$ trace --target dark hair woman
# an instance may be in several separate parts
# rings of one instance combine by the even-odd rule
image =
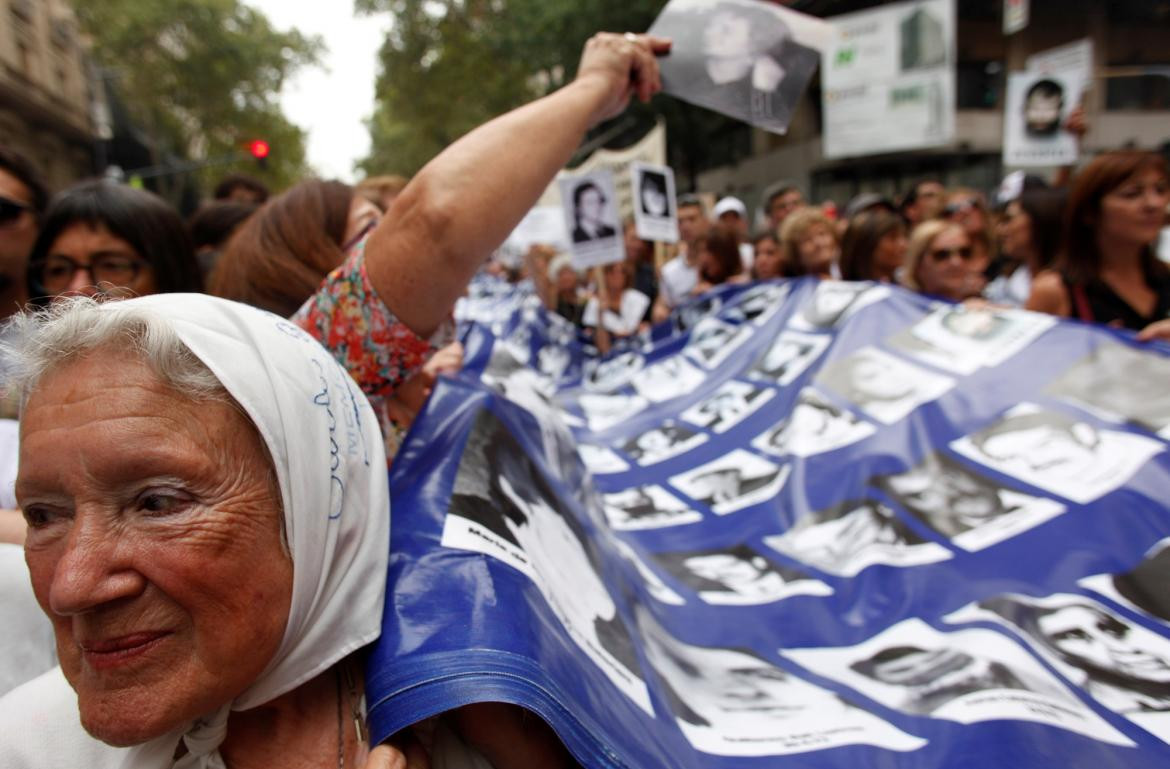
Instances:
[[[995,303],[1010,306],[1021,307],[1026,303],[1031,290],[1032,277],[1051,267],[1057,257],[1062,231],[1067,194],[1064,189],[1046,189],[1025,190],[1019,198],[1008,203],[997,228],[1000,250],[1005,263],[998,275],[984,290],[984,297]]]
[[[902,266],[906,254],[907,240],[906,226],[902,218],[895,214],[884,210],[872,210],[861,214],[851,220],[842,238],[840,262],[841,277],[845,280],[871,280],[888,283],[894,281],[895,272]]]
[[[1069,194],[1062,250],[1054,269],[1037,275],[1027,305],[1028,309],[1105,324],[1111,324],[1142,332],[1141,338],[1170,337],[1170,269],[1156,258],[1153,249],[1164,223],[1166,208],[1170,200],[1170,177],[1165,160],[1154,152],[1123,151],[1103,154],[1088,164],[1073,180]]]
[[[27,279],[32,305],[45,306],[57,295],[73,294],[125,296],[202,291],[202,282],[190,239],[182,218],[171,206],[153,194],[105,180],[91,180],[70,187],[52,201],[30,255]]]
[[[729,282],[743,282],[748,278],[744,271],[739,249],[739,240],[735,231],[722,224],[713,225],[708,233],[698,239],[699,260],[698,264],[699,278],[693,293],[700,294],[714,286]]]

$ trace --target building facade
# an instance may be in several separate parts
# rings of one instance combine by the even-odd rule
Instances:
[[[1164,44],[1170,31],[1170,2],[1156,0],[1031,0],[1031,20],[1025,29],[1007,37],[1002,33],[1002,0],[957,0],[956,135],[950,145],[908,152],[828,160],[822,154],[821,92],[817,82],[808,90],[786,137],[746,128],[736,138],[744,148],[738,161],[702,171],[697,178],[698,189],[736,195],[754,205],[767,185],[782,178],[795,181],[812,201],[833,200],[842,204],[861,191],[899,195],[920,177],[936,177],[949,186],[970,186],[990,193],[1009,169],[1002,164],[1003,112],[1007,73],[1023,69],[1025,59],[1032,54],[1084,38],[1092,40],[1095,73],[1084,103],[1090,128],[1082,144],[1083,156],[1121,147],[1164,149],[1170,142],[1170,76],[1114,76],[1163,64],[1170,74],[1170,49]],[[794,9],[824,17],[883,5],[872,0],[800,0],[788,4]]]
[[[93,97],[83,44],[73,12],[63,0],[0,0],[0,143],[24,155],[41,172],[50,188],[56,190],[93,173],[96,144]]]

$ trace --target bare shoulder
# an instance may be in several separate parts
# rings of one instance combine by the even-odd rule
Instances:
[[[1060,274],[1053,270],[1046,270],[1039,273],[1033,278],[1030,295],[1026,305],[1026,309],[1064,317],[1069,316],[1071,309],[1069,297],[1063,280]]]

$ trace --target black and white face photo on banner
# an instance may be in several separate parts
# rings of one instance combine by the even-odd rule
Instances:
[[[1088,420],[1025,402],[1010,410],[986,427],[951,444],[951,448],[969,459],[1044,490],[1056,496],[1086,504],[1120,487],[1150,459],[1163,450],[1163,444],[1151,438],[1095,426]]]
[[[1133,721],[1170,744],[1170,640],[1084,596],[1071,594],[1056,594],[1042,598],[1006,594],[986,599],[956,612],[946,618],[950,622],[990,619],[1013,627],[1063,675],[1107,708]]]
[[[671,243],[677,242],[679,238],[676,204],[675,184],[673,170],[668,166],[656,165],[634,161],[630,168],[632,188],[636,193],[633,209],[636,235],[643,240]]]
[[[625,258],[621,221],[616,202],[617,198],[612,171],[600,169],[585,174],[560,177],[559,185],[567,228],[570,236],[572,265],[579,270],[621,261]]]
[[[847,502],[802,517],[785,533],[764,538],[765,544],[781,553],[826,573],[844,577],[853,576],[871,565],[880,564],[903,567],[943,561],[951,558],[951,553],[941,545],[926,541],[918,535],[887,506],[869,499]]]
[[[766,379],[782,386],[788,386],[807,369],[827,347],[831,338],[824,335],[805,334],[791,331],[782,331],[748,372],[749,376]]]
[[[943,365],[959,373],[969,374],[981,367],[999,365],[1025,348],[1057,323],[1054,317],[1043,314],[986,307],[959,306],[938,309],[910,329],[914,336],[934,347],[949,352],[956,360],[951,366]],[[936,362],[927,357],[928,362]]]
[[[1047,724],[1111,744],[1132,745],[1131,741],[1083,704],[1066,685],[1045,669],[1028,651],[1005,635],[990,629],[967,629],[944,633],[915,618],[899,623],[860,644],[850,647],[784,650],[780,652],[811,671],[852,688],[871,699],[907,713],[966,724],[1005,719]]]
[[[600,360],[590,360],[585,365],[585,373],[582,383],[584,388],[592,392],[611,393],[631,382],[637,374],[645,368],[645,358],[639,353],[628,351]]]
[[[627,440],[620,448],[641,466],[649,466],[686,452],[708,441],[708,436],[683,424],[670,420],[660,425],[645,431]]]
[[[736,326],[714,317],[706,317],[693,326],[685,347],[686,354],[709,370],[715,369],[739,348],[752,334],[752,326]]]
[[[877,427],[829,401],[811,388],[803,388],[789,416],[771,427],[752,441],[752,446],[767,453],[779,456],[807,457],[841,448],[873,435]]]
[[[762,283],[746,289],[735,298],[734,302],[721,313],[722,317],[728,321],[741,323],[750,322],[758,326],[763,325],[781,308],[783,301],[791,289],[790,283]]]
[[[758,0],[671,0],[652,25],[648,33],[673,39],[670,55],[659,58],[664,93],[777,133],[785,133],[797,105],[820,61],[820,51],[832,40],[832,30],[827,22]]]
[[[715,605],[758,605],[775,602],[796,595],[829,595],[833,591],[825,583],[797,569],[779,566],[770,562],[762,555],[745,544],[726,548],[686,552],[655,553],[653,558],[669,575],[695,592],[703,602]]]
[[[681,413],[682,418],[688,422],[718,433],[724,432],[739,424],[756,411],[774,396],[774,390],[731,379],[722,385],[712,395]]]
[[[1127,422],[1154,433],[1165,439],[1170,439],[1170,387],[1165,386],[1170,379],[1170,361],[1158,354],[1115,343],[1102,343],[1045,389],[1046,394],[1072,403],[1106,419]]]
[[[1071,70],[1062,72],[1024,72],[1010,73],[1008,78],[1004,122],[1004,164],[1015,166],[1044,166],[1076,163],[1078,155],[1078,138],[1064,128],[1070,114],[1081,102],[1085,84],[1082,71]]]
[[[713,755],[742,757],[798,754],[850,744],[862,744],[908,752],[924,745],[925,741],[905,733],[876,716],[841,699],[837,694],[807,681],[747,651],[698,646],[682,642],[660,626],[646,609],[639,608],[635,615],[645,643],[646,656],[656,675],[657,685],[686,740],[699,752]]]
[[[889,296],[889,289],[883,286],[875,286],[869,283],[837,281],[820,281],[816,286],[811,297],[805,298],[790,324],[791,328],[809,331],[819,331],[833,328],[844,319],[863,308]]]
[[[1165,625],[1170,627],[1170,592],[1165,589],[1170,583],[1170,537],[1157,543],[1147,551],[1143,560],[1132,568],[1118,573],[1093,575],[1079,580],[1078,584]]]
[[[630,382],[638,394],[655,403],[659,403],[693,393],[706,381],[706,373],[691,363],[681,355],[673,355],[648,366]]]
[[[845,358],[836,360],[826,365],[819,373],[815,381],[817,385],[833,392],[871,417],[886,424],[892,424],[904,418],[921,405],[936,399],[954,387],[956,381],[943,375],[933,373],[872,347],[864,347]]]
[[[988,478],[962,466],[955,460],[941,453],[934,453],[906,472],[878,477],[870,482],[883,490],[905,510],[942,536],[968,551],[975,551],[997,543],[1035,527],[1064,512],[1066,508],[1055,500],[1032,496],[999,486]]]
[[[777,465],[741,449],[736,449],[715,460],[672,477],[669,482],[678,490],[720,515],[727,514],[774,497],[783,486],[790,472],[789,465]]]
[[[702,515],[661,487],[652,485],[635,487],[618,492],[604,495],[604,508],[606,516],[612,527],[619,530],[629,530],[657,528],[687,524],[702,520]]]
[[[645,685],[639,676],[631,637],[570,513],[562,513],[558,496],[499,418],[486,409],[478,415],[461,456],[441,541],[442,546],[485,554],[516,569],[531,579],[575,644],[598,666],[615,686],[647,713],[653,713]]]

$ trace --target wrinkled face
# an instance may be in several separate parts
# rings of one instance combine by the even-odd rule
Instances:
[[[1069,606],[1040,617],[1038,622],[1041,633],[1050,644],[1068,657],[1083,661],[1102,669],[1139,679],[1160,682],[1170,682],[1170,661],[1139,647],[1131,637],[1133,630],[1129,625],[1109,617],[1088,606]]]
[[[969,238],[960,227],[953,226],[940,233],[927,247],[917,266],[916,277],[922,293],[954,300],[961,300],[975,277],[975,257]]]
[[[266,449],[252,425],[231,404],[192,401],[180,396],[140,362],[108,351],[98,351],[51,371],[31,397],[22,418],[17,497],[30,526],[25,551],[36,599],[53,623],[62,671],[78,695],[82,725],[95,737],[114,746],[140,743],[214,710],[238,696],[257,678],[278,649],[288,617],[292,590],[293,566],[281,543],[281,504]]]
[[[783,260],[782,253],[776,241],[771,236],[760,240],[756,243],[753,267],[758,279],[764,280],[782,277],[783,273]]]
[[[827,275],[837,255],[837,246],[835,237],[831,230],[825,225],[818,224],[811,227],[797,243],[797,250],[801,262],[807,274],[820,275]]]
[[[1113,241],[1128,244],[1144,246],[1156,242],[1163,224],[1166,208],[1170,198],[1170,182],[1156,169],[1150,168],[1136,174],[1102,197],[1098,238],[1099,242]]]
[[[128,242],[110,232],[102,223],[76,222],[63,229],[48,250],[44,266],[35,273],[46,292],[53,295],[81,295],[92,296],[102,293],[131,296],[142,296],[156,293],[158,289],[154,270]]]

